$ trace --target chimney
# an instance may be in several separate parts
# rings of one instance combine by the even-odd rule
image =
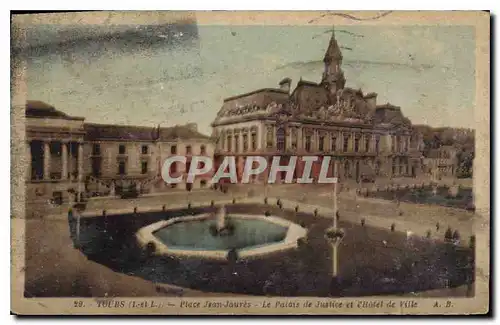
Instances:
[[[291,84],[292,80],[291,79],[287,77],[288,78],[284,78],[281,82],[280,80],[279,85],[281,90],[289,93],[290,92]]]

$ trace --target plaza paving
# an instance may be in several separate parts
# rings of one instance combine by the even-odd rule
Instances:
[[[90,259],[107,266],[114,270],[159,283],[165,283],[209,292],[234,293],[257,295],[302,296],[327,296],[331,294],[330,289],[332,257],[331,248],[324,239],[324,231],[331,223],[331,219],[320,215],[314,216],[311,209],[301,204],[298,214],[292,209],[279,209],[274,202],[266,205],[252,202],[227,205],[228,213],[246,213],[262,215],[265,210],[308,228],[307,243],[298,248],[280,252],[253,259],[242,259],[235,263],[186,257],[144,256],[134,238],[135,231],[158,220],[191,213],[186,208],[167,211],[146,213],[139,218],[132,214],[108,216],[105,222],[103,218],[82,218],[82,250]],[[339,250],[339,270],[341,291],[335,294],[343,296],[417,292],[425,290],[460,286],[471,277],[468,249],[442,244],[438,241],[415,237],[408,240],[405,233],[355,224],[340,219],[339,225],[347,232]],[[204,213],[213,208],[193,208],[192,213]]]
[[[168,295],[182,296],[199,295],[198,291],[165,284],[155,284],[135,276],[130,276],[112,271],[103,265],[87,260],[84,254],[74,248],[70,240],[67,221],[56,214],[35,220],[28,220],[26,226],[26,263],[27,295],[68,296],[76,295],[91,296],[111,296],[132,295],[143,296]],[[339,206],[341,218],[356,224],[362,217],[366,218],[368,225],[387,229],[392,222],[396,222],[398,231],[407,228],[423,233],[432,228],[432,237],[442,239],[447,226],[458,229],[464,240],[473,233],[472,228],[473,213],[458,209],[401,203],[400,207],[389,201],[357,197],[350,191],[340,193]],[[242,189],[234,189],[228,194],[212,191],[173,194],[141,198],[135,200],[101,199],[89,202],[87,209],[100,210],[118,208],[131,210],[135,207],[168,205],[172,203],[204,202],[223,199],[229,200],[233,197],[242,197],[250,194],[263,195],[262,187]],[[281,185],[268,187],[267,195],[301,202],[301,204],[311,204],[331,208],[331,186],[313,185]],[[431,290],[426,292],[431,296],[444,294],[449,295],[463,295],[464,286],[456,288]],[[439,231],[435,231],[436,221],[442,225]],[[204,297],[211,293],[203,292]]]

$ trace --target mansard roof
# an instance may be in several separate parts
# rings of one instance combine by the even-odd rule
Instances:
[[[320,88],[324,89],[323,85],[320,84],[315,82],[304,80],[301,78],[298,82],[296,86],[289,97],[294,98],[296,97],[296,92],[301,90],[302,88],[307,87]]]
[[[189,125],[176,125],[178,126],[160,128],[159,135],[159,139],[163,141],[167,141],[175,139],[209,139],[210,137],[197,131],[192,125],[188,124]]]
[[[84,120],[84,117],[79,117],[71,116],[63,112],[58,110],[53,106],[46,103],[42,101],[36,100],[27,100],[25,108],[25,116],[31,118],[57,118],[69,120]]]
[[[384,109],[391,110],[398,110],[402,109],[398,106],[393,105],[389,103],[385,103],[387,104],[377,105],[376,108],[378,110],[386,110]]]
[[[216,121],[217,120],[239,115],[251,114],[255,113],[260,114],[266,110],[267,106],[273,103],[280,105],[286,104],[289,100],[289,95],[288,91],[274,88],[264,88],[255,91],[231,97],[225,99],[223,104],[217,115]]]
[[[315,82],[304,80],[302,79],[301,78],[297,84],[297,87],[304,85],[309,86],[317,87],[321,87],[321,85]]]
[[[157,139],[157,135],[154,127],[123,125],[103,124],[85,123],[84,128],[86,132],[85,136],[86,140],[102,140],[143,141],[153,141]]]
[[[230,97],[224,99],[224,102],[233,101],[233,100],[242,98],[250,96],[255,94],[262,93],[281,93],[288,94],[288,92],[284,90],[275,88],[264,88],[256,90],[250,92],[237,95]]]
[[[170,127],[154,127],[140,126],[124,125],[102,124],[87,123],[83,126],[86,132],[85,138],[90,141],[103,140],[130,141],[171,141],[177,139],[209,139],[210,137],[199,132],[191,125],[181,125]]]
[[[403,115],[400,106],[395,106],[389,103],[381,105],[377,105],[374,116],[374,123],[381,124],[404,125],[410,127],[411,125],[411,121]]]

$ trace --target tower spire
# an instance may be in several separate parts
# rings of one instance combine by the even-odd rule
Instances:
[[[341,52],[340,47],[335,37],[335,30],[333,26],[332,30],[332,34],[323,60],[324,62],[324,70],[322,78],[322,84],[329,89],[333,101],[335,94],[339,89],[343,89],[346,81],[343,73],[341,67],[343,57]]]
[[[323,62],[324,61],[325,63],[329,63],[333,61],[341,61],[343,57],[340,48],[337,41],[335,37],[335,29],[333,26],[332,31],[332,33],[327,50],[326,51]]]

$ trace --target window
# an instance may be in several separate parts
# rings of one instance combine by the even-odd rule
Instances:
[[[278,128],[276,132],[276,136],[277,150],[281,151],[286,149],[285,135],[285,131],[284,128]]]
[[[356,137],[355,140],[354,147],[354,151],[357,152],[359,151],[359,141],[360,139]]]
[[[252,149],[254,152],[257,148],[257,135],[256,133],[252,133],[251,136],[251,142]]]
[[[332,137],[331,140],[331,151],[337,151],[337,139],[336,137]]]
[[[320,136],[319,139],[319,151],[324,151],[324,136]]]
[[[232,151],[232,137],[233,136],[229,135],[227,137],[227,151],[230,152]]]
[[[311,150],[311,136],[306,136],[305,139],[305,148],[306,152],[310,152]]]
[[[249,135],[245,134],[243,136],[243,152],[247,152],[248,150],[248,136]]]
[[[92,155],[93,155],[97,156],[101,154],[101,149],[100,144],[93,144],[92,151]]]
[[[125,175],[126,173],[126,163],[123,161],[119,161],[118,170],[118,174],[121,175]]]
[[[205,180],[201,180],[200,182],[200,186],[201,188],[205,188],[207,184],[207,181]]]
[[[170,176],[171,176],[176,173],[177,173],[177,163],[175,162],[171,164],[170,167]]]
[[[142,161],[141,164],[141,174],[147,174],[148,172],[148,162],[146,161]]]
[[[370,151],[370,137],[368,136],[366,136],[365,141],[365,151],[368,152]]]
[[[126,150],[126,149],[125,145],[121,144],[119,146],[119,154],[125,154]]]
[[[344,135],[343,138],[344,143],[343,144],[343,151],[346,152],[348,151],[349,143],[349,137],[348,135]]]
[[[148,154],[149,148],[147,145],[143,145],[141,151],[142,149],[142,154],[144,155]]]
[[[206,149],[205,145],[201,145],[200,149],[200,153],[201,155],[205,155],[206,153]]]
[[[297,149],[297,129],[293,128],[291,130],[291,148],[293,149]]]
[[[170,149],[171,149],[170,152],[171,150],[171,154],[177,154],[177,147],[176,145],[172,145]]]
[[[192,153],[192,148],[189,144],[187,147],[186,145],[186,154],[188,154],[188,155]]]
[[[378,135],[376,138],[375,147],[375,151],[378,153],[380,149],[380,139]]]
[[[91,169],[92,175],[96,177],[100,177],[101,175],[101,157],[92,157],[91,162]]]
[[[267,128],[267,132],[266,139],[267,148],[272,148],[273,146],[273,128],[272,126],[268,126]]]

